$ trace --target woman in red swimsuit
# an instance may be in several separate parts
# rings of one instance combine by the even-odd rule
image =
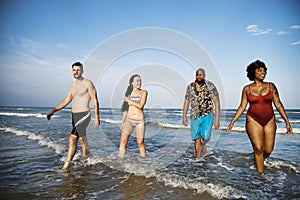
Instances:
[[[264,82],[265,77],[267,72],[267,69],[264,63],[258,60],[248,65],[247,70],[247,76],[253,83],[246,85],[243,89],[241,102],[234,117],[233,118],[227,128],[228,132],[230,132],[234,124],[243,113],[247,106],[248,102],[250,106],[247,112],[246,119],[246,129],[247,133],[252,145],[254,153],[254,159],[257,171],[263,174],[264,170],[264,159],[268,157],[272,152],[274,145],[276,131],[277,125],[276,127],[275,117],[272,104],[273,103],[281,116],[284,120],[286,124],[287,133],[290,134],[293,132],[291,127],[283,105],[280,100],[278,92],[276,86],[272,83]]]

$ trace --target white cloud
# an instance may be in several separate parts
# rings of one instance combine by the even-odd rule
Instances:
[[[275,34],[278,35],[284,35],[289,34],[289,32],[283,31],[279,31]]]
[[[294,46],[296,45],[300,45],[300,40],[292,43],[290,44]]]
[[[271,32],[273,30],[271,29],[262,29],[257,26],[259,25],[251,24],[253,25],[249,25],[246,29],[248,30],[246,31],[250,33],[254,36],[263,35],[265,35]]]
[[[294,25],[289,27],[292,29],[300,29],[300,25]]]
[[[18,36],[8,36],[7,39],[8,40],[7,44],[2,46],[3,52],[0,56],[2,77],[1,79],[0,92],[6,92],[4,96],[11,95],[15,98],[11,101],[17,104],[37,102],[48,105],[55,97],[50,96],[57,92],[58,96],[64,96],[63,92],[67,91],[72,80],[71,71],[71,64],[74,59],[70,60],[70,52],[62,48],[67,46],[62,44],[58,45],[53,43],[41,42]],[[0,100],[0,104],[6,104],[1,99]],[[22,99],[28,100],[28,102],[22,102]],[[44,102],[45,98],[48,102]],[[74,54],[73,50],[71,53]],[[58,88],[62,90],[57,90]]]

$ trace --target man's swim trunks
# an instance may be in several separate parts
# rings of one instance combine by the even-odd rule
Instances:
[[[205,140],[207,141],[209,140],[211,136],[211,132],[214,120],[214,115],[212,114],[208,114],[207,116],[196,118],[198,119],[192,119],[191,122],[191,126],[190,130],[191,134],[191,137],[193,141],[201,137]]]
[[[86,135],[86,129],[89,124],[89,123],[91,119],[91,113],[88,111],[86,112],[72,113],[72,122],[73,128],[71,134],[73,134],[79,137],[87,136]]]

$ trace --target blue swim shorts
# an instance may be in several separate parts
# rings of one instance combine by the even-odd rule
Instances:
[[[191,126],[190,131],[191,133],[191,137],[193,141],[201,137],[205,140],[209,140],[211,136],[211,132],[214,120],[214,115],[212,114],[208,114],[207,116],[201,117],[194,120],[191,120]]]

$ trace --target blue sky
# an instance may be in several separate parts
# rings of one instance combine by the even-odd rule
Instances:
[[[5,106],[53,106],[60,102],[66,95],[73,80],[71,73],[71,64],[76,61],[86,62],[94,51],[106,41],[127,31],[152,27],[173,31],[190,39],[202,47],[213,63],[218,75],[207,73],[207,79],[215,81],[220,89],[222,104],[222,108],[237,108],[240,102],[241,91],[243,86],[250,83],[246,76],[245,70],[247,65],[253,61],[259,59],[265,62],[268,68],[268,73],[266,81],[274,82],[279,90],[280,97],[286,108],[300,108],[298,91],[300,68],[300,3],[296,0],[225,0],[197,1],[159,0],[147,1],[143,0],[91,1],[26,0],[22,1],[12,0],[1,0],[0,28],[0,55],[1,69],[0,90],[1,94],[0,105]],[[180,57],[173,54],[155,49],[146,49],[135,52],[131,52],[115,59],[100,81],[95,79],[102,107],[117,106],[122,99],[107,90],[120,89],[122,94],[126,83],[134,69],[149,69],[151,62],[157,74],[152,71],[141,75],[144,80],[144,88],[150,91],[147,107],[181,107],[183,98],[177,97],[184,94],[184,89],[167,83],[177,82],[186,83],[193,81],[195,72],[191,66]],[[165,73],[167,82],[163,86],[156,82],[151,82],[151,78],[156,79],[158,74]],[[176,94],[176,103],[170,98]],[[85,65],[87,72],[90,66]],[[181,91],[177,94],[176,88]],[[221,81],[215,79],[220,77]],[[116,98],[121,100],[115,102]],[[161,69],[156,68],[161,65]]]

